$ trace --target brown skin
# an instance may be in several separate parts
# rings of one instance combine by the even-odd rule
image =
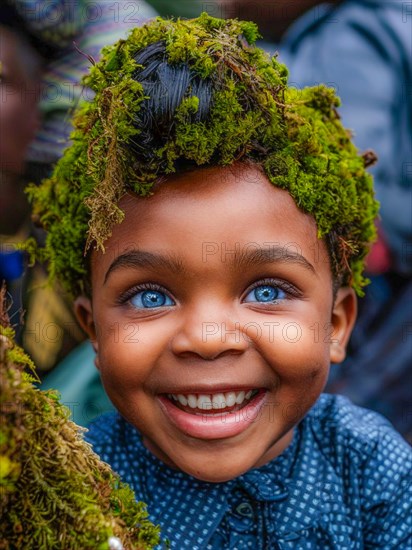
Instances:
[[[219,10],[221,17],[233,18],[236,17],[242,20],[250,20],[257,23],[260,31],[265,40],[278,42],[291,24],[308,10],[324,2],[317,0],[259,0],[259,2],[251,0],[219,0],[214,9]],[[340,0],[330,0],[328,4],[336,4]]]
[[[0,122],[0,166],[2,171],[20,175],[23,171],[27,147],[34,137],[40,121],[38,106],[40,94],[40,62],[35,52],[16,34],[7,28],[0,26],[1,93]]]
[[[29,143],[33,140],[40,123],[38,104],[40,93],[40,58],[21,36],[0,25],[0,60],[1,64],[0,81],[0,196],[0,234],[13,235],[19,230],[23,222],[27,219],[30,209],[24,190],[26,183],[19,178],[24,171],[26,154]]]
[[[350,288],[340,288],[333,300],[331,271],[324,242],[317,240],[315,220],[299,210],[288,193],[273,186],[262,172],[254,167],[237,166],[236,170],[229,168],[208,168],[169,178],[148,199],[125,195],[120,203],[126,214],[124,222],[114,227],[112,237],[106,242],[106,253],[93,252],[91,265],[92,300],[79,296],[75,306],[78,319],[90,337],[97,354],[96,363],[109,396],[122,415],[142,432],[144,444],[165,463],[203,480],[217,482],[231,479],[278,456],[290,444],[294,427],[313,405],[324,388],[331,362],[340,363],[345,356],[345,348],[356,317],[356,297]],[[186,393],[199,387],[213,389],[217,385],[230,388],[247,387],[264,389],[267,402],[258,418],[237,436],[210,440],[188,436],[171,423],[159,403],[159,396],[168,393]],[[115,262],[122,254],[136,250],[173,256],[184,269],[176,273],[167,266],[141,266]],[[250,262],[242,267],[232,264],[233,254],[221,254],[223,245],[228,252],[237,248],[239,252],[277,246],[284,252],[274,261]],[[136,286],[154,282],[168,299],[164,307],[142,308],[142,289]],[[257,302],[252,287],[254,283],[269,284],[280,293],[274,303]],[[216,323],[220,330],[215,334],[204,338],[204,322]],[[205,254],[205,243],[217,243],[218,252]],[[289,322],[300,328],[300,337],[295,341],[296,330],[284,331]],[[244,329],[248,323],[261,327],[261,331]],[[297,251],[306,259],[296,259],[291,253]],[[241,331],[237,339],[230,330]],[[314,326],[321,328],[317,338]],[[271,331],[264,323],[273,323]]]

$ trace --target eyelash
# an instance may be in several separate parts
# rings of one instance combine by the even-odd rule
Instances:
[[[251,292],[255,289],[265,285],[274,287],[279,289],[285,293],[286,297],[279,300],[275,300],[272,304],[281,301],[301,297],[301,292],[293,285],[283,280],[269,278],[265,278],[254,282],[254,283],[249,286],[243,294],[242,301]],[[154,290],[163,293],[173,301],[175,301],[170,294],[165,288],[155,283],[142,283],[129,289],[120,296],[118,300],[118,304],[125,304],[137,294],[146,290]],[[250,303],[258,303],[265,304],[265,302],[247,302]],[[270,305],[271,302],[267,302],[266,305]]]
[[[255,289],[262,286],[271,286],[277,288],[281,290],[286,294],[286,298],[282,299],[282,300],[302,297],[301,296],[301,292],[293,285],[285,281],[271,278],[265,278],[260,280],[259,280],[250,285],[244,293],[243,297],[247,296],[251,292]]]
[[[132,298],[138,293],[147,290],[151,290],[161,292],[168,296],[172,300],[174,301],[171,295],[161,286],[155,283],[143,283],[133,287],[129,289],[120,296],[118,300],[118,304],[123,304],[127,302]]]

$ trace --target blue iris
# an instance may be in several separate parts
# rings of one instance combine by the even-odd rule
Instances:
[[[286,298],[286,293],[279,288],[275,286],[269,285],[260,285],[251,290],[245,298],[245,302],[254,302],[269,303],[273,302],[277,300],[281,300]]]
[[[172,299],[164,293],[159,291],[153,290],[145,290],[136,293],[131,299],[130,302],[132,305],[138,308],[156,308],[158,307],[175,305]]]

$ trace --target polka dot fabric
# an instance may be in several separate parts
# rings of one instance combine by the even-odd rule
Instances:
[[[163,543],[158,548],[166,548],[168,539],[171,549],[210,550],[284,549],[311,550],[412,549],[412,507],[411,474],[412,450],[383,417],[355,406],[341,396],[322,395],[304,420],[296,427],[292,443],[281,455],[269,463],[228,482],[214,484],[201,481],[166,466],[146,449],[137,430],[117,414],[104,415],[92,425],[86,439],[93,445],[94,449],[134,490],[138,498],[146,502],[151,519],[162,526]]]

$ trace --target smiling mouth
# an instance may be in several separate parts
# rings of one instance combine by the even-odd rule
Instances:
[[[172,402],[174,406],[190,414],[206,415],[227,414],[234,412],[243,408],[250,404],[263,390],[255,389],[251,389],[247,391],[238,391],[222,392],[211,394],[166,394],[167,399]]]

